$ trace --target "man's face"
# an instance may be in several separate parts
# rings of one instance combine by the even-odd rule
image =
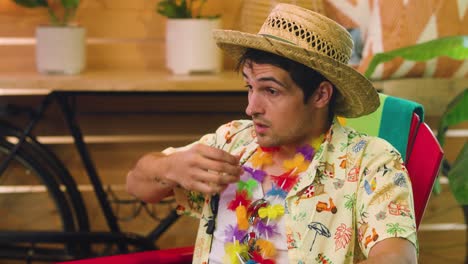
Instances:
[[[247,62],[243,68],[243,75],[248,89],[248,105],[245,113],[251,117],[254,123],[259,146],[268,147],[286,145],[301,145],[305,143],[310,139],[313,129],[316,112],[309,102],[304,105],[303,98],[303,93],[299,86],[292,80],[288,72],[278,67],[268,64],[259,64]]]

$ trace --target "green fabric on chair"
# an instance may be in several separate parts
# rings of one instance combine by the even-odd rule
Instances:
[[[416,113],[420,118],[420,122],[424,122],[424,112],[423,107],[421,104],[408,100],[383,94],[379,94],[380,101],[381,103],[378,109],[371,114],[357,118],[339,118],[342,124],[353,128],[360,132],[373,136],[377,136],[386,140],[392,144],[400,153],[406,162],[406,151],[413,113]]]
[[[406,152],[412,116],[415,112],[420,118],[420,122],[424,122],[424,111],[422,105],[411,101],[395,97],[388,96],[385,101],[379,134],[378,136],[388,141],[401,153],[403,160],[406,160]]]

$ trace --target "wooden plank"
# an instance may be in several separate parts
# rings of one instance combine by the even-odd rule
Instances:
[[[460,206],[455,199],[449,188],[448,184],[442,184],[442,190],[441,194],[431,194],[430,198],[423,217],[421,224],[447,223],[464,223],[463,211]]]
[[[41,8],[31,9],[25,8],[15,4],[12,0],[0,0],[0,37],[30,37],[34,36],[35,29],[37,25],[43,24],[47,24],[49,20],[46,10]]]
[[[33,46],[28,45],[8,46],[4,46],[0,45],[0,72],[5,73],[26,71],[31,72],[36,71],[35,54],[35,50]]]
[[[86,71],[105,70],[135,70],[137,69],[153,71],[165,71],[165,43],[160,40],[146,40],[148,41],[135,42],[135,41],[109,43],[107,44],[100,44],[88,45],[87,50],[88,53]]]
[[[36,73],[26,72],[0,72],[0,92],[4,89],[28,89],[32,88],[62,91],[104,91],[108,92],[137,91],[143,92],[152,91],[168,92],[166,91],[179,92],[228,92],[245,91],[242,78],[234,72],[225,72],[218,74],[182,75],[173,75],[166,72],[148,71],[86,71],[79,75],[41,75]]]
[[[77,22],[87,28],[88,33],[88,37],[106,38],[137,39],[145,39],[157,37],[164,37],[165,23],[167,18],[159,14],[155,10],[157,1],[136,0],[132,1],[120,0],[82,0],[76,16]],[[7,37],[33,37],[36,25],[47,24],[48,20],[47,10],[43,8],[29,9],[18,6],[9,0],[0,0],[0,36]],[[223,23],[225,28],[233,28],[237,17],[238,17],[242,1],[208,1],[205,5],[203,14],[208,15],[212,15],[221,14],[225,22]]]
[[[458,263],[460,264],[465,263],[466,245],[465,231],[443,231],[441,232],[419,232],[418,235],[420,252],[419,250],[419,263],[439,264],[440,263]]]
[[[90,38],[102,38],[125,39],[142,39],[165,38],[165,33],[166,19],[153,11],[153,9],[109,9],[105,10],[95,9],[89,9],[85,10],[81,10],[78,17],[81,25],[87,29],[87,36]]]
[[[217,114],[221,115],[236,114],[244,114],[244,110],[247,105],[247,92],[240,92],[232,94],[217,93],[211,94],[186,94],[180,93],[164,94],[166,93],[142,94],[137,93],[131,94],[80,95],[76,97],[78,115],[88,116],[93,115],[97,116],[104,114],[108,117],[117,116],[134,115],[134,117],[142,117],[150,115],[161,116],[168,115],[174,118],[174,115],[179,116],[189,116],[189,114],[197,115],[203,113]],[[19,105],[26,107],[37,107],[45,97],[43,96],[1,96],[0,103],[7,103]],[[53,104],[48,112],[60,117],[59,109]]]
[[[165,43],[161,40],[154,39],[152,40],[139,41],[129,40],[123,41],[101,40],[93,43],[90,39],[87,49],[85,71],[121,70],[130,71],[164,71],[169,72],[166,68],[165,53]],[[15,72],[36,72],[35,49],[34,45],[0,45],[0,72],[8,73]],[[228,57],[224,55],[224,69],[229,70],[233,69],[235,63]]]
[[[447,105],[455,96],[468,87],[468,78],[447,79],[437,78],[417,78],[413,79],[399,79],[373,82],[376,88],[382,90],[385,94],[401,97],[421,103],[425,108],[426,115],[440,116],[446,108]]]
[[[87,46],[86,65],[85,71],[102,70],[110,69],[115,70],[137,70],[135,69],[158,71],[165,71],[165,45],[162,41],[155,40],[151,41],[127,41],[99,44],[90,44]],[[15,46],[11,45],[5,46],[0,45],[0,71],[5,73],[18,72],[36,72],[35,59],[35,47],[32,45],[21,45]]]

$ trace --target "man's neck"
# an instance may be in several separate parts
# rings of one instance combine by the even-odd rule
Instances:
[[[279,146],[279,149],[273,153],[273,158],[276,160],[285,160],[293,158],[297,152],[298,148],[302,147],[306,145],[311,145],[311,144],[314,140],[315,139],[319,138],[327,133],[331,125],[327,125],[322,128],[318,129],[315,131],[310,133],[308,136],[301,140],[299,140],[295,143],[287,144]]]

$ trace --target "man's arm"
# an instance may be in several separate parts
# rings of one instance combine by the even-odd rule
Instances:
[[[139,159],[135,166],[127,175],[127,192],[140,199],[147,202],[155,203],[172,194],[172,189],[179,185],[186,189],[207,194],[213,194],[221,191],[230,183],[238,181],[242,170],[239,164],[239,158],[232,155],[222,150],[201,144],[198,144],[185,151],[176,152],[169,155],[165,155],[161,153],[150,153]]]
[[[389,263],[390,264],[413,264],[417,263],[417,255],[415,246],[410,242],[403,238],[388,238],[379,242],[371,248],[368,259],[359,263],[364,264],[370,264],[374,263],[383,264]]]
[[[358,208],[363,208],[357,211],[366,212],[367,217],[365,223],[372,228],[372,234],[362,234],[367,238],[359,240],[361,249],[368,259],[362,263],[417,263],[417,243],[416,224],[414,218],[413,199],[411,183],[401,157],[388,142],[378,138],[370,138],[369,142],[366,148],[366,153],[363,157],[361,164],[362,177],[357,197]],[[366,189],[365,183],[371,183],[373,180],[376,184],[374,188]],[[395,206],[400,206],[401,211],[391,210]],[[358,222],[357,226],[358,230],[363,225]],[[396,231],[388,231],[396,227]],[[374,229],[377,236],[374,238]],[[355,217],[360,217],[359,212]],[[377,217],[378,214],[381,218]]]
[[[165,172],[168,168],[168,163],[166,155],[159,153],[149,153],[140,158],[133,169],[128,172],[126,179],[126,187],[128,193],[145,202],[154,203],[158,202],[168,196],[172,195],[172,189],[178,184],[174,182],[170,182],[168,179],[164,179]]]

